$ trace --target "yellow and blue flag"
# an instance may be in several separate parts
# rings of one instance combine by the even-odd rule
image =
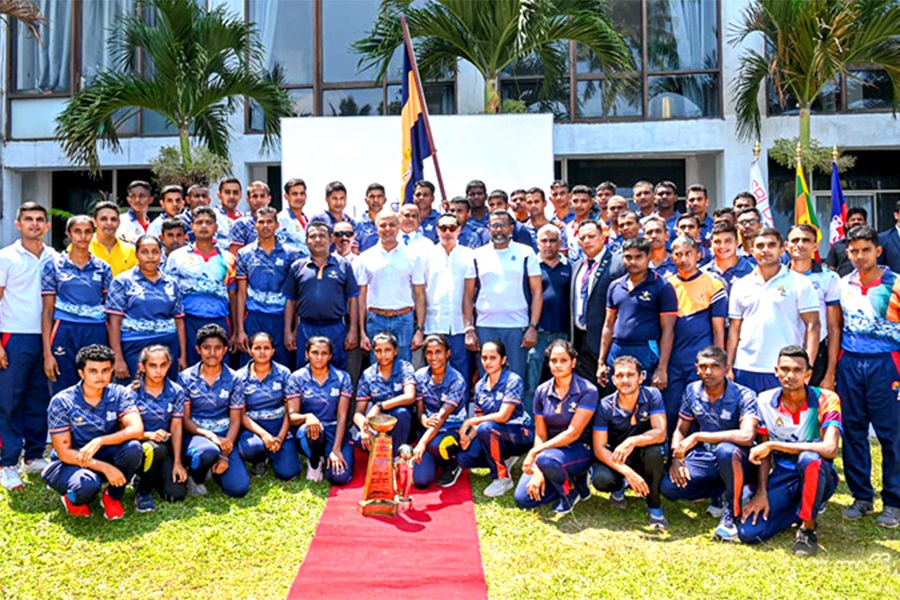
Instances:
[[[426,122],[428,109],[422,105],[422,96],[414,61],[410,54],[410,45],[404,45],[401,116],[402,138],[401,198],[403,204],[413,202],[414,183],[424,178],[423,165],[424,159],[432,155],[433,151],[429,139]]]

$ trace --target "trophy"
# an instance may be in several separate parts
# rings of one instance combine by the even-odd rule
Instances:
[[[398,497],[397,501],[399,512],[407,511],[412,505],[412,499],[410,495],[411,488],[413,484],[413,450],[409,445],[405,444],[399,447],[398,452],[398,456],[394,462],[395,477]]]
[[[364,516],[395,516],[399,511],[399,504],[397,500],[397,481],[394,470],[391,430],[396,426],[397,419],[391,415],[380,414],[368,417],[367,422],[371,430],[376,432],[370,449],[364,493],[364,499],[359,501],[359,511]]]

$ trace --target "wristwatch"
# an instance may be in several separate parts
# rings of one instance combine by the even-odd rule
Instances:
[[[473,325],[469,325],[464,328],[464,333],[474,332],[476,329]]]
[[[379,409],[379,411],[384,411],[384,402],[382,401],[378,402],[377,401],[376,405]]]
[[[530,323],[529,326],[529,328],[533,328],[536,330],[540,329],[539,328],[539,324],[537,323]]]
[[[424,326],[420,325],[416,325],[415,327],[415,331],[424,333]]]

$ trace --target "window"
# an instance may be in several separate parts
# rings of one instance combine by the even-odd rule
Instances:
[[[892,90],[889,78],[883,70],[860,69],[850,71],[851,75],[845,78],[839,77],[825,85],[810,107],[811,113],[826,114],[886,111],[891,110],[892,100]],[[795,115],[799,113],[796,97],[789,91],[782,102],[770,80],[767,85],[767,107],[769,116],[788,115]]]
[[[72,91],[73,67],[73,26],[74,4],[68,0],[41,0],[38,5],[46,21],[39,25],[41,41],[37,39],[28,27],[16,21],[13,28],[14,38],[12,51],[13,71],[13,93],[67,95]]]

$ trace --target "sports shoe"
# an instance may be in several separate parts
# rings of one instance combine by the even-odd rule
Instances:
[[[457,481],[461,473],[461,469],[458,465],[454,464],[452,466],[448,466],[443,468],[440,475],[437,479],[436,484],[438,487],[447,488],[453,486]]]
[[[609,501],[613,507],[624,511],[627,507],[627,502],[624,490],[617,490],[619,491],[614,491],[610,494]]]
[[[498,497],[503,495],[507,492],[515,487],[512,478],[507,477],[493,480],[485,489],[483,493],[485,497]]]
[[[151,493],[137,493],[135,500],[135,507],[138,512],[143,513],[153,512],[157,509],[153,501]]]
[[[710,505],[707,507],[706,512],[710,517],[717,519],[721,519],[725,512],[724,503],[721,497],[713,497],[710,502]]]
[[[253,477],[257,477],[265,475],[267,468],[267,464],[265,460],[260,462],[252,464],[251,469],[251,474]]]
[[[24,485],[15,466],[8,466],[0,468],[0,484],[8,491],[19,490],[23,489]]]
[[[43,458],[37,458],[39,459],[25,460],[23,462],[23,472],[30,475],[41,474],[46,467],[49,466],[49,462]]]
[[[649,526],[653,529],[659,531],[667,531],[668,527],[668,522],[661,507],[656,509],[648,509],[649,515]]]
[[[517,463],[520,458],[519,456],[512,456],[504,460],[504,463],[508,472],[511,474],[512,469]]]
[[[307,481],[318,482],[323,481],[323,462],[325,461],[320,460],[318,468],[313,468],[311,463],[308,463],[308,467],[306,477]]]
[[[738,529],[730,510],[725,510],[721,518],[719,523],[714,532],[715,539],[725,542],[739,542]]]
[[[857,520],[866,515],[872,514],[874,511],[874,506],[872,501],[870,501],[855,499],[850,507],[844,509],[842,512],[843,517],[848,520]]]
[[[208,491],[204,483],[197,484],[192,477],[189,476],[187,480],[187,487],[189,495],[198,496],[202,496],[207,495]]]
[[[891,506],[884,506],[882,513],[876,520],[876,524],[882,527],[892,529],[900,526],[900,508]]]
[[[568,494],[561,498],[553,508],[554,512],[558,515],[562,516],[572,512],[575,506],[581,499],[579,492],[577,490],[573,490]]]
[[[125,513],[124,508],[120,500],[113,499],[109,494],[109,490],[107,487],[103,493],[101,499],[101,504],[104,510],[104,518],[107,520],[114,520],[121,519]]]
[[[816,555],[818,550],[817,535],[815,530],[809,530],[801,526],[798,528],[793,547],[794,555],[801,557],[808,557]]]
[[[575,483],[575,488],[579,495],[581,501],[588,501],[592,496],[590,485],[590,476],[588,471],[582,476],[576,476],[574,483]]]
[[[61,498],[65,509],[68,515],[72,517],[76,517],[80,518],[85,517],[90,517],[92,513],[90,507],[87,505],[78,505],[72,504],[66,495],[62,495]]]

